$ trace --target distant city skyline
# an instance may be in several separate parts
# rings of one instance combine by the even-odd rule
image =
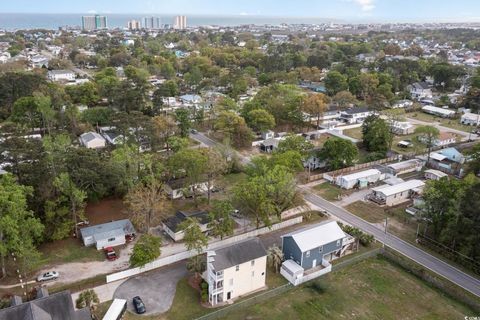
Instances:
[[[46,0],[41,1],[33,0],[17,0],[3,3],[0,9],[1,13],[53,13],[104,14],[140,14],[144,13],[170,15],[209,15],[299,17],[316,17],[329,19],[353,21],[357,20],[379,22],[389,21],[396,22],[427,22],[480,21],[480,0],[459,0],[455,1],[437,0],[319,0],[245,0],[241,1],[209,0],[182,0],[168,1],[138,0],[134,2],[123,0],[96,0],[68,1]]]

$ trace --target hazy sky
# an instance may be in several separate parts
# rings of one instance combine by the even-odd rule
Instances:
[[[0,12],[32,13],[135,13],[217,15],[249,15],[293,17],[317,17],[322,18],[384,20],[395,21],[433,21],[438,20],[447,21],[480,21],[480,0],[339,0],[1,0]]]

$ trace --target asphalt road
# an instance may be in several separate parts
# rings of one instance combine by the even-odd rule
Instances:
[[[344,221],[374,236],[379,241],[399,252],[428,269],[440,275],[475,295],[480,297],[480,280],[469,275],[441,260],[408,243],[397,237],[388,233],[387,234],[381,229],[354,215],[342,208],[335,205],[312,193],[306,188],[300,188],[304,193],[305,199],[315,205],[324,209],[331,214]]]

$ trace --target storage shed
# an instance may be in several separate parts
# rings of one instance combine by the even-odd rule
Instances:
[[[336,184],[345,189],[351,189],[357,186],[365,186],[371,183],[377,182],[383,179],[384,175],[380,171],[376,169],[371,169],[363,171],[341,176],[336,179]]]
[[[80,231],[81,236],[85,246],[89,246],[96,245],[97,250],[101,250],[106,247],[118,246],[126,243],[126,236],[135,236],[135,230],[130,220],[126,219],[115,221],[111,222],[83,228]]]

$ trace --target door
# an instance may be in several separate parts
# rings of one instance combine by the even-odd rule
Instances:
[[[317,260],[315,258],[312,262],[312,268],[315,268],[317,264]]]
[[[231,291],[227,293],[227,300],[230,300],[231,298],[231,294],[232,292]]]

